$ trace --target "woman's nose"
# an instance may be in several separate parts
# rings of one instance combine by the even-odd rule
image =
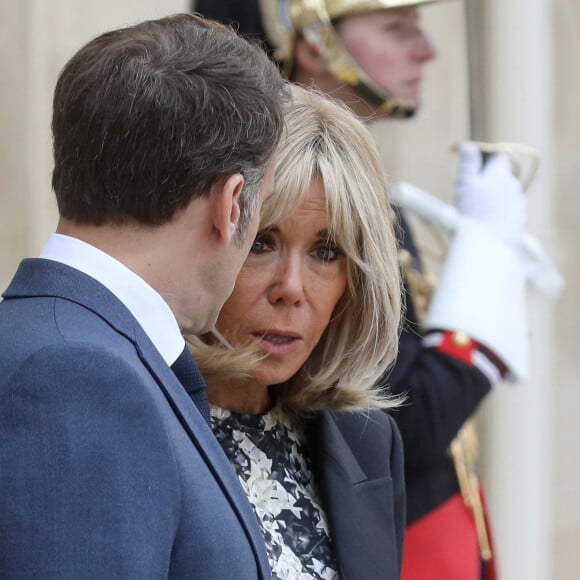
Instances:
[[[300,259],[296,256],[288,256],[278,263],[269,291],[268,298],[271,304],[281,303],[298,304],[304,300],[304,278]]]

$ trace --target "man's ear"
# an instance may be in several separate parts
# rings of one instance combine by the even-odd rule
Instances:
[[[295,42],[294,49],[294,63],[295,69],[301,70],[303,74],[315,78],[324,73],[328,73],[328,69],[327,64],[317,47],[308,44],[303,37],[298,37]]]
[[[235,233],[240,216],[240,207],[239,203],[244,184],[244,178],[242,174],[237,173],[222,178],[215,182],[210,189],[211,216],[213,228],[221,242],[225,244],[230,244]]]

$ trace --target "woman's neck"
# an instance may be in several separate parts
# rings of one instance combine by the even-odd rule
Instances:
[[[239,413],[256,414],[264,414],[272,408],[273,402],[267,386],[254,383],[251,379],[248,380],[233,380],[217,382],[216,383],[208,382],[207,389],[209,402],[214,405],[227,410]]]

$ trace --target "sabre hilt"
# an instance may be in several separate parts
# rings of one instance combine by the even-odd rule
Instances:
[[[536,175],[539,166],[540,158],[539,152],[534,148],[523,144],[507,142],[495,142],[471,141],[479,149],[482,161],[482,168],[492,156],[499,153],[503,153],[507,155],[510,161],[513,174],[521,181],[523,190],[527,191],[531,185]],[[458,153],[459,145],[453,145],[451,150]]]

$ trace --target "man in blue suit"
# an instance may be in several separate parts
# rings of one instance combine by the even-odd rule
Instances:
[[[208,331],[230,291],[256,232],[260,205],[271,184],[270,160],[282,130],[283,81],[266,56],[223,26],[189,15],[178,15],[106,33],[89,42],[64,66],[55,89],[53,123],[55,166],[53,180],[60,216],[57,231],[48,241],[39,259],[23,260],[0,305],[0,578],[8,580],[251,579],[270,577],[263,542],[254,515],[229,464],[203,418],[208,406],[202,380],[184,348],[182,334]],[[170,367],[179,358],[188,368],[188,382],[180,382]]]

